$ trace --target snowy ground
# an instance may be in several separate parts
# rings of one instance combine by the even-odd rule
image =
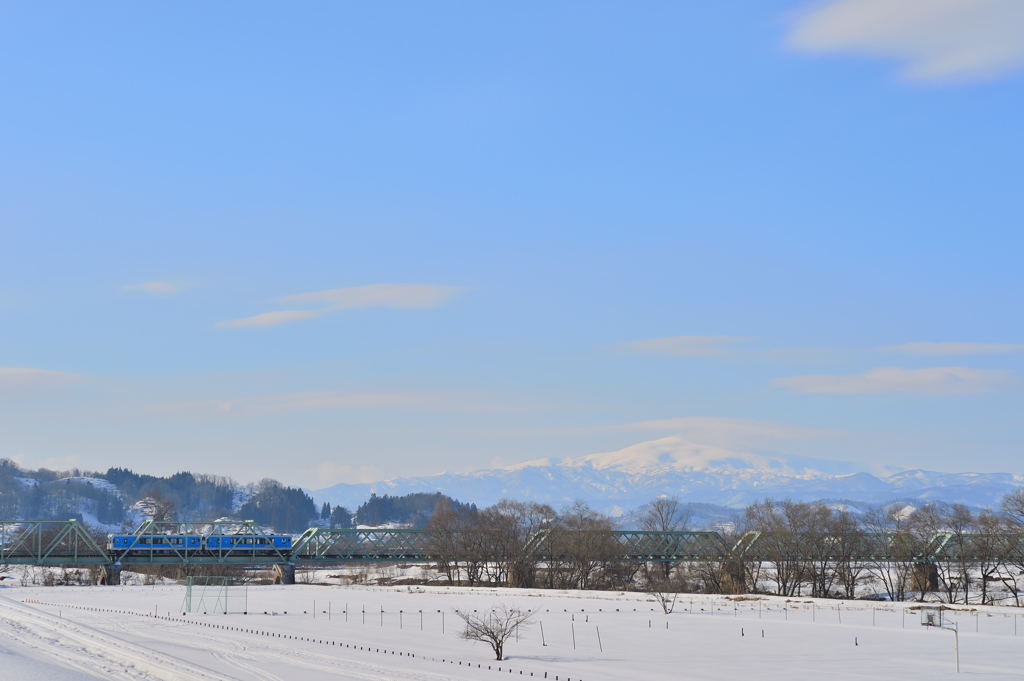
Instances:
[[[247,591],[249,614],[182,614],[185,588],[177,585],[105,587],[17,587],[0,589],[0,677],[20,680],[112,679],[310,681],[325,679],[392,680],[497,679],[502,675],[577,681],[756,678],[760,681],[800,679],[954,679],[953,633],[921,627],[919,613],[898,604],[773,599],[683,596],[670,616],[643,594],[417,587],[250,586]],[[1012,608],[984,608],[951,613],[959,622],[962,670],[973,678],[1020,679],[1024,662],[1024,617]],[[455,609],[483,611],[500,603],[535,611],[534,619],[507,648],[508,661],[495,662],[484,645],[461,640]]]

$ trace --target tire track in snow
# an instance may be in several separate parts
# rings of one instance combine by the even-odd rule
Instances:
[[[199,639],[201,645],[191,646],[198,652],[204,652],[224,663],[229,668],[237,668],[247,673],[246,681],[287,681],[280,676],[253,664],[252,655],[245,655],[242,651],[249,652],[249,649],[240,642],[221,639],[217,642],[231,645],[233,651],[213,649],[209,646],[213,641],[187,625],[173,624],[159,620],[147,620],[150,626],[165,627],[179,639],[183,635]],[[139,627],[137,622],[130,622],[123,617],[112,617],[104,613],[93,613],[98,615],[97,627],[102,628],[108,626],[136,641],[140,638],[151,639],[154,646],[173,641],[175,637],[169,637],[158,631],[147,631]]]
[[[247,675],[226,677],[210,669],[199,668],[208,675],[205,679],[231,679],[235,681],[286,681],[294,676],[294,668],[299,667],[329,678],[353,681],[456,681],[479,678],[479,671],[468,667],[448,667],[430,656],[420,656],[412,666],[382,664],[355,651],[337,646],[337,654],[329,654],[314,641],[261,639],[258,646],[243,646],[251,640],[248,634],[228,629],[214,631],[189,626],[197,623],[155,618],[142,612],[123,612],[138,620],[133,624],[109,611],[82,609],[69,605],[62,620],[51,619],[54,623],[74,622],[84,628],[98,632],[108,632],[121,645],[128,645],[150,653],[164,643],[184,646],[195,652],[209,655],[232,670],[237,668]],[[267,664],[284,668],[279,675],[265,668]],[[178,661],[182,657],[160,652],[171,661]],[[39,603],[47,607],[60,607],[55,603]],[[436,666],[441,668],[427,671],[424,666]],[[89,618],[90,625],[80,622],[81,618]],[[406,657],[406,664],[412,663],[413,657]],[[397,655],[387,661],[399,662]],[[176,681],[190,677],[173,676]],[[153,645],[147,644],[144,639],[153,639]],[[267,663],[259,666],[258,657]],[[133,680],[143,677],[131,676]]]
[[[223,630],[217,638],[210,637],[211,632],[160,620],[146,618],[143,622],[151,627],[168,628],[178,637],[185,636],[198,639],[201,644],[194,647],[231,667],[236,667],[247,673],[244,681],[287,681],[280,676],[260,666],[255,658],[259,656],[272,663],[285,661],[291,667],[300,666],[312,671],[321,672],[333,679],[343,679],[354,681],[455,681],[455,677],[412,669],[390,667],[342,656],[342,648],[338,657],[332,657],[313,648],[301,649],[294,646],[306,642],[294,641],[289,646],[272,640],[262,641],[260,647],[244,647],[241,641],[231,640],[240,637],[248,641],[248,636],[237,631]],[[155,630],[146,631],[137,626],[133,626],[120,617],[107,616],[103,613],[89,613],[99,617],[97,627],[110,627],[137,640],[141,637],[153,639],[156,645],[168,642],[170,638]],[[231,646],[234,650],[216,649],[212,645]],[[82,611],[71,610],[71,615],[84,615]]]
[[[421,665],[438,663],[427,658],[417,660],[414,667],[384,664],[365,659],[353,649],[338,648],[334,656],[314,644],[293,639],[287,643],[270,638],[261,640],[259,646],[243,646],[243,642],[249,642],[250,636],[237,631],[200,629],[183,623],[151,618],[139,613],[132,614],[141,619],[133,625],[123,617],[101,612],[91,612],[71,609],[65,611],[65,619],[89,617],[94,627],[102,631],[110,630],[140,643],[144,650],[151,650],[140,639],[152,639],[154,647],[167,643],[175,643],[191,647],[246,673],[244,681],[284,681],[293,676],[293,672],[282,677],[265,668],[267,663],[277,666],[283,663],[293,668],[301,667],[329,678],[353,681],[454,681],[478,678],[475,671],[468,667],[426,671]]]
[[[92,627],[63,618],[57,618],[44,611],[21,604],[9,598],[0,596],[3,607],[0,611],[0,619],[6,623],[15,640],[29,647],[43,651],[49,657],[68,667],[118,681],[237,681],[218,673],[144,648]]]

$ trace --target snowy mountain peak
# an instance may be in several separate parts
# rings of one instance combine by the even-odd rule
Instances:
[[[670,436],[629,446],[615,451],[565,459],[560,464],[566,467],[590,467],[597,470],[613,471],[630,475],[660,475],[670,472],[701,472],[710,471],[723,472],[756,470],[768,473],[793,473],[781,459],[695,443],[680,436]]]
[[[504,497],[544,502],[559,508],[579,499],[609,513],[636,508],[660,496],[677,496],[684,501],[738,508],[761,499],[826,500],[875,504],[898,500],[919,502],[938,501],[990,507],[998,505],[1004,495],[1024,482],[1022,476],[1006,473],[944,473],[918,470],[896,472],[880,477],[864,471],[855,463],[736,450],[700,443],[677,435],[638,443],[613,451],[560,459],[538,459],[511,466],[429,476],[393,479],[374,484],[340,484],[313,492],[315,500],[349,506],[358,505],[373,492],[399,495],[414,492],[441,492],[465,502],[488,505]]]

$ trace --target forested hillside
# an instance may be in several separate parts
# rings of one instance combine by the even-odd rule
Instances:
[[[111,468],[104,472],[91,472],[74,469],[66,471],[24,469],[11,460],[1,459],[0,464],[0,520],[64,520],[73,518],[98,527],[112,529],[135,525],[148,518],[164,521],[193,521],[226,518],[253,520],[262,525],[283,531],[295,531],[303,529],[316,519],[316,510],[312,499],[304,491],[267,479],[255,485],[243,485],[225,477],[181,472],[165,477],[142,474],[123,468]]]
[[[134,526],[148,518],[163,521],[206,521],[221,518],[252,520],[262,526],[285,532],[299,532],[312,525],[346,528],[358,525],[376,526],[394,524],[416,527],[426,526],[440,500],[456,511],[476,511],[475,507],[439,494],[419,493],[402,496],[372,496],[354,510],[324,503],[319,509],[307,492],[267,478],[255,484],[241,484],[227,477],[184,472],[162,477],[139,473],[125,468],[111,468],[104,472],[92,472],[75,469],[64,471],[24,469],[9,459],[0,459],[0,520],[65,520],[73,518],[98,528],[111,530]]]

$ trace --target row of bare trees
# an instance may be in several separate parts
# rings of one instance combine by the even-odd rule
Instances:
[[[474,585],[485,583],[527,588],[533,587],[586,589],[595,588],[626,588],[639,567],[617,562],[618,547],[613,534],[613,519],[579,502],[560,512],[545,504],[504,500],[481,511],[457,513],[442,499],[427,527],[440,570],[451,584],[459,583]]]
[[[665,561],[647,564],[621,560],[622,550],[614,533],[615,521],[579,502],[559,512],[544,504],[506,500],[479,511],[457,512],[441,501],[427,527],[440,568],[450,584],[481,584],[568,589],[640,589],[666,594],[685,592],[726,593],[766,592],[786,596],[853,598],[870,593],[902,601],[931,591],[947,602],[991,603],[998,596],[1021,606],[1020,591],[1024,584],[1024,489],[1006,497],[1001,511],[973,511],[961,505],[889,506],[858,515],[820,503],[766,501],[749,506],[734,528],[719,528],[728,546],[737,548],[727,555],[676,563]],[[648,505],[639,518],[641,530],[667,532],[688,530],[689,518],[680,500],[662,498]]]
[[[1020,605],[1020,589],[1024,584],[1024,491],[1019,491],[1005,498],[1002,512],[984,510],[976,513],[962,505],[927,504],[920,508],[893,506],[875,509],[861,517],[817,503],[763,502],[746,509],[744,530],[758,532],[756,556],[761,560],[744,562],[744,590],[764,589],[779,595],[852,598],[872,586],[892,600],[905,600],[930,592],[951,603],[992,603],[996,590]]]

